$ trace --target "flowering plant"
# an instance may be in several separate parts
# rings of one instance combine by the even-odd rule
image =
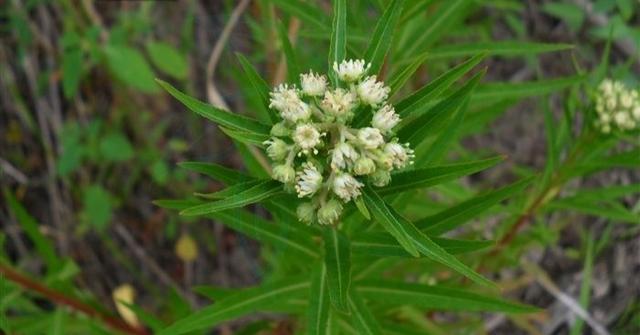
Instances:
[[[490,242],[444,238],[439,235],[454,229],[493,204],[521,190],[528,182],[520,181],[499,190],[469,212],[467,208],[456,207],[412,223],[402,212],[416,191],[486,169],[500,162],[503,156],[444,165],[437,163],[453,140],[447,128],[460,122],[471,95],[485,71],[479,71],[457,88],[454,84],[483,60],[484,54],[475,55],[394,104],[389,101],[416,68],[401,72],[386,85],[379,79],[383,61],[390,47],[393,28],[399,18],[404,1],[392,1],[377,25],[363,59],[354,60],[346,58],[346,0],[337,0],[335,7],[328,66],[332,71],[326,76],[313,72],[289,75],[289,82],[271,89],[247,60],[239,56],[241,64],[261,102],[259,120],[226,111],[199,101],[160,81],[161,86],[192,111],[219,124],[224,133],[231,137],[248,163],[249,175],[211,163],[185,162],[181,166],[210,176],[228,185],[225,189],[186,200],[159,200],[156,205],[181,210],[181,215],[211,218],[267,244],[283,257],[265,284],[225,296],[213,305],[177,321],[159,334],[180,334],[207,327],[256,311],[283,310],[306,321],[297,326],[309,334],[337,333],[337,325],[352,333],[380,334],[383,315],[375,315],[370,306],[377,304],[405,304],[440,309],[490,310],[517,313],[532,311],[530,307],[485,294],[472,293],[463,288],[449,288],[387,280],[379,281],[382,262],[408,257],[441,264],[486,287],[494,287],[493,283],[453,256],[486,248]],[[241,208],[253,204],[261,204],[270,214],[272,221]],[[288,70],[297,69],[296,65],[288,58]],[[455,213],[467,211],[453,220]],[[457,299],[455,304],[449,304],[451,297]]]

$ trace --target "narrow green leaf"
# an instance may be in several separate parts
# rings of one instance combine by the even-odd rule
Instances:
[[[307,318],[308,322],[307,327],[307,333],[310,335],[319,335],[326,334],[326,331],[329,327],[329,322],[330,304],[329,291],[327,285],[327,270],[325,265],[321,264],[314,272],[312,278],[309,295],[309,304],[307,312]]]
[[[398,243],[393,237],[385,233],[366,233],[357,235],[351,242],[352,253],[355,255],[368,255],[384,257],[390,257],[394,256],[401,257],[406,257],[410,256]],[[458,254],[472,252],[486,248],[494,244],[493,241],[460,240],[444,238],[432,237],[432,240],[447,252],[453,254]]]
[[[354,289],[350,290],[349,299],[350,310],[352,311],[351,316],[352,323],[353,323],[358,331],[358,334],[367,335],[374,335],[381,334],[380,326],[375,317],[367,306],[363,299],[361,298],[359,293]]]
[[[365,53],[364,59],[371,63],[370,73],[377,74],[382,66],[386,55],[392,43],[393,34],[404,5],[405,0],[393,0],[387,7],[381,18],[378,20],[371,39]]]
[[[433,142],[429,143],[428,148],[422,141],[422,145],[415,148],[418,153],[414,163],[418,166],[430,166],[439,163],[447,153],[449,148],[458,138],[458,131],[463,126],[466,113],[468,109],[468,103],[469,99],[465,99],[464,103],[456,110],[446,126],[439,134],[435,135]],[[425,146],[426,150],[422,150]]]
[[[328,64],[328,69],[332,69],[334,63],[339,63],[345,59],[346,55],[346,10],[346,0],[334,0],[333,2],[334,12],[330,45]],[[335,72],[330,70],[329,74],[335,86],[338,82]]]
[[[437,213],[431,216],[426,217],[415,222],[416,226],[430,236],[440,235],[456,228],[502,201],[510,197],[523,191],[526,186],[534,179],[532,178],[527,178],[494,191],[476,196],[459,204]]]
[[[253,93],[257,95],[261,102],[259,112],[260,117],[263,122],[278,123],[278,117],[273,110],[268,107],[269,103],[269,96],[270,88],[266,81],[261,77],[253,65],[240,53],[235,53],[245,74],[253,88]]]
[[[327,280],[330,299],[332,304],[336,310],[346,313],[350,312],[347,299],[351,280],[351,253],[349,241],[338,229],[333,227],[324,230],[323,234],[325,249],[325,261],[327,272]]]
[[[55,273],[62,265],[62,260],[57,257],[55,249],[51,241],[49,240],[40,232],[38,223],[18,201],[10,191],[3,189],[4,197],[6,199],[7,205],[26,234],[33,243],[37,252],[47,266],[47,273]]]
[[[354,200],[354,201],[359,212],[366,218],[364,219],[370,220],[371,218],[370,214],[364,202],[361,197],[359,197]]]
[[[390,184],[377,190],[377,192],[383,195],[388,195],[415,189],[428,187],[456,179],[466,175],[472,174],[486,169],[495,165],[503,160],[504,156],[498,156],[492,158],[462,163],[404,171],[392,175],[392,180]]]
[[[431,310],[470,311],[486,312],[489,311],[511,313],[525,313],[538,311],[536,308],[503,300],[502,299],[474,293],[458,289],[439,286],[414,284],[393,281],[373,280],[369,280],[356,283],[357,290],[363,297],[383,304],[398,305],[410,305]]]
[[[559,199],[547,204],[546,209],[558,209],[571,210],[588,215],[605,218],[616,221],[640,225],[640,215],[629,210],[617,203],[610,201],[602,201],[598,199],[592,199],[572,197]]]
[[[181,215],[190,216],[195,216],[208,214],[229,209],[241,207],[268,199],[278,194],[283,192],[283,188],[280,182],[273,180],[265,180],[265,181],[249,189],[229,197],[222,200],[206,203],[189,208],[186,209],[180,212]]]
[[[414,111],[419,109],[428,102],[441,95],[449,87],[468,72],[485,58],[486,54],[484,53],[478,54],[441,75],[409,96],[395,104],[395,110],[402,117],[412,114]],[[421,55],[420,57],[424,57],[427,55]]]
[[[586,77],[581,75],[576,76],[546,80],[542,80],[530,82],[514,83],[491,83],[480,85],[475,91],[472,96],[472,102],[476,102],[489,103],[498,100],[520,99],[528,97],[544,95],[567,88],[585,81]]]
[[[202,198],[209,199],[223,199],[234,195],[238,193],[243,192],[258,185],[264,181],[260,179],[250,180],[245,182],[241,182],[232,185],[222,190],[210,193],[194,193],[194,195]]]
[[[464,105],[471,93],[476,87],[478,83],[485,74],[485,69],[474,75],[467,83],[431,108],[427,112],[420,115],[404,126],[398,132],[398,137],[403,141],[409,142],[416,147],[430,134],[433,132],[433,128],[440,126],[457,111],[460,107]],[[417,109],[412,111],[412,113],[418,113]]]
[[[243,143],[252,145],[260,147],[264,147],[264,142],[271,138],[268,134],[249,132],[243,131],[239,131],[223,127],[219,127],[226,135]]]
[[[301,73],[300,69],[295,52],[290,42],[286,28],[283,26],[282,22],[277,22],[277,28],[282,50],[285,56],[287,67],[287,79],[289,83],[295,83],[299,81],[299,74]]]
[[[390,96],[394,96],[404,85],[413,75],[421,65],[425,62],[429,55],[427,51],[419,56],[407,66],[403,67],[398,71],[389,76],[388,85],[390,89]]]
[[[230,228],[257,240],[266,243],[279,247],[282,252],[289,252],[290,251],[308,258],[318,258],[317,246],[313,241],[312,236],[304,230],[292,225],[273,224],[264,219],[246,211],[237,209],[218,212],[206,215],[207,218],[218,220]],[[192,207],[202,202],[191,200],[154,200],[154,204],[163,208],[177,210],[181,210]]]
[[[256,133],[269,134],[270,130],[270,127],[255,120],[238,114],[231,113],[200,101],[189,96],[181,92],[168,83],[158,79],[157,82],[168,92],[193,112],[212,121],[217,123],[222,126],[243,131]]]
[[[567,50],[574,48],[572,44],[552,43],[542,43],[515,41],[496,41],[492,42],[458,43],[440,46],[429,50],[430,59],[442,59],[460,57],[465,57],[484,52],[491,56],[526,56],[543,53]]]
[[[228,168],[215,163],[188,161],[179,163],[178,166],[193,171],[200,173],[227,184],[233,184],[253,179],[253,178],[234,169]]]
[[[587,311],[590,299],[592,285],[591,285],[593,273],[593,268],[595,248],[594,238],[592,233],[588,233],[586,237],[586,252],[581,278],[582,276],[582,281],[580,289],[580,305]],[[583,333],[582,330],[584,326],[584,319],[578,318],[571,329],[570,335],[578,335]]]
[[[304,23],[314,27],[320,30],[324,33],[329,31],[329,19],[322,10],[322,9],[312,5],[307,2],[286,0],[269,0],[285,12],[298,18]]]
[[[419,253],[417,248],[412,241],[406,228],[397,219],[390,210],[391,209],[376,192],[366,186],[362,195],[366,205],[367,205],[376,221],[382,225],[385,230],[391,234],[406,251],[414,257],[418,257]]]
[[[309,282],[305,281],[300,278],[292,278],[276,282],[242,290],[225,298],[186,317],[177,321],[168,327],[159,332],[159,335],[177,335],[212,327],[224,321],[251,314],[261,310],[267,309],[282,302],[289,298],[303,295],[310,285]]]

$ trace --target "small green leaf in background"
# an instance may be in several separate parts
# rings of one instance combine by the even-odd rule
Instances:
[[[185,56],[181,54],[178,50],[171,45],[163,42],[155,42],[151,41],[146,44],[146,48],[152,62],[155,66],[163,72],[177,79],[186,79],[188,72],[188,65]]]
[[[56,162],[56,170],[61,176],[65,176],[72,172],[81,165],[83,157],[85,156],[85,149],[80,128],[77,123],[69,122],[63,127],[60,138],[62,146],[62,152]]]
[[[91,225],[99,230],[103,230],[112,219],[113,210],[112,197],[109,192],[100,185],[94,184],[84,189],[83,193],[84,205],[82,213],[84,219]]]
[[[234,208],[242,207],[247,205],[265,200],[283,192],[282,184],[280,182],[273,180],[266,180],[261,183],[251,188],[219,201],[210,202],[188,208],[180,212],[181,215],[190,216],[195,216],[208,214]]]
[[[571,3],[563,2],[550,2],[544,4],[542,10],[548,14],[564,21],[568,25],[571,30],[575,32],[579,30],[583,23],[585,17],[583,9],[576,5]]]
[[[120,45],[111,45],[104,48],[104,53],[109,67],[115,76],[124,83],[131,87],[147,93],[154,93],[160,91],[157,85],[154,81],[154,74],[146,60],[140,52],[132,48]]]
[[[164,185],[167,181],[169,177],[170,172],[166,162],[161,159],[159,159],[152,164],[150,168],[150,172],[153,179],[156,183],[160,185]]]
[[[109,161],[124,161],[128,160],[132,158],[134,153],[133,149],[130,143],[123,133],[114,132],[107,135],[102,138],[99,145],[100,153],[103,159]]]
[[[64,50],[62,60],[62,83],[64,96],[68,99],[74,96],[77,92],[81,77],[82,71],[82,65],[83,54],[80,45],[80,38],[75,32],[65,32],[62,38],[62,43]]]
[[[370,42],[365,54],[364,58],[371,63],[371,74],[377,74],[382,66],[386,55],[391,45],[394,31],[404,5],[404,0],[393,0],[389,5],[376,25]]]
[[[327,285],[327,272],[325,264],[320,264],[313,273],[309,295],[309,304],[307,312],[307,333],[310,335],[315,335],[326,334],[325,330],[328,328],[329,322],[330,306],[329,299],[330,301]]]

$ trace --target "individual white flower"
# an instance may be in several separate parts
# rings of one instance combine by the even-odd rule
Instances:
[[[315,148],[321,141],[321,135],[319,131],[313,126],[309,124],[302,124],[297,126],[295,130],[293,135],[293,139],[298,146],[306,153]]]
[[[272,178],[286,184],[295,182],[295,170],[290,165],[286,164],[280,164],[282,165],[277,165],[273,167],[272,174]]]
[[[331,199],[319,208],[317,215],[318,219],[318,223],[322,225],[326,225],[333,224],[337,222],[341,214],[343,209],[342,205],[337,199]]]
[[[633,108],[632,113],[633,117],[637,120],[640,121],[640,103]]]
[[[326,89],[327,85],[327,81],[324,75],[315,74],[314,72],[310,71],[309,73],[300,75],[300,78],[302,90],[303,93],[310,96],[322,96]]]
[[[338,88],[333,91],[329,90],[325,92],[324,97],[320,104],[323,110],[328,113],[334,116],[339,117],[345,116],[355,108],[357,103],[356,96],[352,93],[348,91],[341,88]]]
[[[374,149],[385,143],[384,142],[384,138],[381,133],[379,129],[370,127],[366,127],[358,130],[358,134],[357,134],[359,142],[367,149]]]
[[[267,146],[266,150],[267,154],[272,160],[277,161],[281,161],[286,157],[289,152],[289,145],[281,139],[275,138],[270,139],[262,143]]]
[[[393,165],[397,168],[404,168],[407,164],[411,164],[412,162],[411,160],[414,156],[413,150],[408,147],[408,144],[402,145],[396,142],[387,143],[384,148],[384,153],[392,157],[393,161]]]
[[[389,171],[381,169],[377,169],[374,173],[370,175],[370,179],[373,185],[379,187],[383,187],[387,185],[388,185],[391,180],[391,176]]]
[[[334,178],[332,187],[335,194],[343,200],[347,202],[358,197],[361,193],[360,188],[364,186],[364,185],[348,173],[343,173]]]
[[[356,160],[353,170],[353,172],[357,175],[367,175],[372,173],[375,171],[376,167],[375,163],[371,158],[367,157],[361,157]]]
[[[333,170],[343,170],[355,163],[359,156],[357,152],[350,144],[343,142],[337,144],[334,148],[331,153],[331,161],[330,165]]]
[[[385,87],[383,83],[376,81],[376,76],[369,76],[364,80],[357,85],[356,91],[361,101],[366,104],[373,106],[377,106],[386,100],[390,91],[389,87]]]
[[[385,105],[380,109],[373,115],[371,124],[374,127],[385,133],[389,132],[393,128],[400,122],[400,118],[398,114],[396,114],[394,108],[389,105]]]
[[[348,82],[356,81],[362,77],[369,68],[370,68],[371,64],[365,64],[365,60],[344,60],[338,65],[337,61],[333,63],[333,68],[340,80]]]
[[[295,188],[299,198],[312,195],[319,190],[322,185],[323,177],[315,166],[312,163],[306,162],[302,165],[303,170],[297,173],[296,183]]]
[[[307,224],[311,224],[315,219],[315,208],[312,203],[306,202],[302,203],[297,207],[296,212],[297,216],[300,221],[305,223]]]
[[[304,121],[310,117],[311,111],[308,105],[300,99],[297,91],[294,87],[290,87],[286,84],[280,84],[274,91],[270,93],[270,102],[269,107],[277,109],[285,120],[292,122]]]

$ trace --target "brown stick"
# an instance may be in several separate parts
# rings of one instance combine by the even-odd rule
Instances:
[[[3,264],[0,264],[0,275],[30,291],[37,292],[56,304],[67,306],[76,311],[84,314],[90,317],[100,319],[107,325],[113,329],[127,334],[140,335],[150,335],[144,328],[137,328],[128,324],[121,319],[99,311],[93,307],[80,301],[45,286],[25,276]]]

